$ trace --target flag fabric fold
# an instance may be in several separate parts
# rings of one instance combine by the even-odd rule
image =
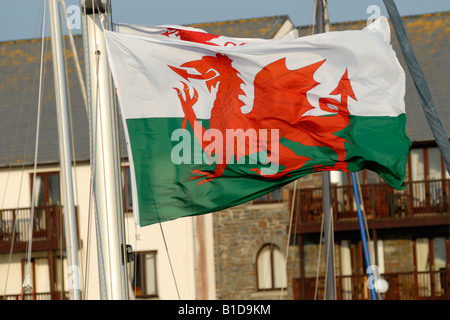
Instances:
[[[176,25],[170,25],[150,26],[130,24],[120,23],[116,23],[114,26],[114,31],[121,33],[138,35],[143,36],[149,36],[154,38],[169,39],[193,42],[215,46],[238,46],[250,43],[268,41],[267,39],[251,38],[241,38],[229,37],[221,35],[210,34],[202,29],[191,27]],[[289,33],[284,37],[293,39],[293,34]]]
[[[120,112],[123,119],[130,163],[134,211],[137,223],[142,226],[188,216],[218,211],[259,197],[305,175],[326,170],[356,171],[368,169],[378,173],[394,189],[404,188],[406,160],[411,143],[405,133],[405,75],[390,44],[389,24],[383,17],[362,30],[333,32],[299,38],[286,37],[278,40],[237,39],[211,35],[201,30],[172,26],[140,28],[125,26],[117,28],[119,32],[105,31],[109,62],[117,90]]]

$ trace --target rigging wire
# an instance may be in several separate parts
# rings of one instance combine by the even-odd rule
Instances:
[[[21,197],[21,193],[25,168],[25,163],[26,151],[28,147],[29,138],[32,121],[31,120],[32,112],[28,112],[28,122],[26,138],[23,144],[23,153],[22,164],[20,172],[21,172],[18,187],[18,195],[15,210],[11,214],[11,218],[14,222],[12,226],[11,244],[8,258],[7,269],[5,277],[5,282],[3,294],[4,299],[6,298],[6,294],[13,251],[16,235],[18,219],[14,219],[15,212],[19,211],[19,206]],[[4,208],[5,201],[9,183],[11,173],[13,158],[17,144],[16,142],[20,126],[22,123],[22,117],[24,110],[25,99],[26,95],[23,95],[20,103],[18,120],[16,125],[14,137],[12,145],[13,147],[10,154],[10,157],[3,196],[1,206],[0,208]],[[26,75],[31,71],[32,64],[28,64],[25,73]],[[39,29],[38,23],[42,24],[42,20],[38,20],[36,27],[35,27],[37,34]],[[28,87],[29,77],[26,77],[24,88]],[[32,82],[32,87],[31,92],[34,93],[36,88],[35,87],[34,82]],[[42,13],[44,0],[43,0],[39,11]],[[30,48],[31,41],[26,44],[28,50]],[[37,81],[39,75],[37,72],[34,79]],[[44,62],[44,74],[45,72],[45,60]]]
[[[96,85],[95,107],[88,108],[89,129],[90,151],[91,166],[90,169],[90,180],[89,209],[88,220],[91,220],[93,214],[95,219],[95,226],[97,234],[100,234],[99,227],[99,219],[97,207],[97,200],[95,196],[94,169],[96,165],[96,160],[94,156],[97,146],[96,132],[97,126],[92,125],[96,122],[97,110],[99,103],[99,57],[97,54],[96,61],[96,76],[97,80]],[[87,280],[89,277],[89,250],[86,251],[85,290],[85,298],[87,297],[88,291],[88,284]],[[99,243],[100,239],[97,238],[97,249],[98,263],[100,266],[104,264],[103,252]],[[106,282],[105,275],[102,271],[99,275],[100,292],[106,292]],[[88,249],[91,244],[90,222],[88,225]],[[88,105],[91,105],[93,100],[91,99],[90,90],[87,93],[87,101]],[[92,0],[93,16],[94,23],[96,21],[94,0]],[[85,31],[87,29],[87,18],[84,14],[83,24],[86,25]],[[98,48],[96,41],[96,32],[94,27],[94,35],[95,47]],[[84,42],[90,42],[87,38],[89,35],[85,33]],[[88,70],[90,69],[89,60],[88,58],[86,62]],[[88,76],[88,84],[91,85],[91,78]],[[98,269],[100,270],[104,270],[104,266]]]
[[[332,227],[334,222],[333,221],[333,210],[331,207],[331,212],[329,216],[329,220],[328,224],[329,228],[329,231],[332,231],[330,230]],[[335,252],[334,247],[335,247],[334,238],[334,232],[328,232],[330,233],[330,238],[329,240],[332,245],[333,249],[333,252]],[[329,258],[330,258],[328,253],[325,249],[326,261],[325,265],[328,266],[329,262],[330,264]],[[325,283],[327,283],[328,276],[328,272],[325,272]],[[324,296],[324,300],[326,296],[326,287],[325,285]],[[335,268],[335,264],[333,262],[333,268]],[[336,281],[334,278],[333,280],[334,284]],[[334,296],[336,296],[336,292],[335,291]],[[334,286],[334,287],[336,291],[336,286]],[[333,276],[335,273],[336,272],[333,272]],[[325,219],[324,217],[323,221]]]
[[[100,25],[103,31],[106,29],[104,24],[108,24],[111,22],[105,20],[105,17],[110,16],[109,12],[106,12],[106,15],[104,16],[99,15],[99,19]],[[97,97],[99,97],[99,78],[97,75]],[[111,288],[113,284],[112,273],[110,273],[110,278]],[[128,298],[128,285],[126,284],[125,293]],[[110,228],[107,226],[108,238],[108,245],[110,237],[109,232]],[[122,239],[125,239],[123,232],[124,232],[123,228],[118,232],[122,233]],[[106,11],[110,9],[109,0],[106,6]],[[123,243],[122,248],[123,255],[125,255],[125,248]],[[101,119],[102,115],[99,111],[100,118],[99,119],[101,125],[103,122]],[[120,153],[117,154],[118,159],[117,160],[120,164]],[[99,59],[97,62],[97,73],[99,69]],[[114,116],[115,120],[114,125],[117,126],[117,118]],[[124,262],[125,258],[122,262],[126,270],[127,265]],[[102,151],[103,149],[103,142],[104,140],[102,135],[101,141],[102,143]],[[106,176],[105,169],[105,164],[102,167],[104,171],[104,175]],[[121,176],[119,175],[118,179],[121,186]],[[100,9],[97,1],[97,8],[100,13]],[[97,105],[97,111],[100,110],[99,106],[99,102]],[[104,130],[100,130],[100,134],[103,135],[103,131]],[[119,206],[119,210],[122,210],[124,208]],[[95,20],[95,9],[94,11],[94,22]],[[106,219],[106,223],[109,223],[108,219]],[[102,158],[103,162],[105,159],[103,156]],[[105,199],[106,197],[106,189],[105,191]],[[128,279],[128,275],[126,275],[126,279]],[[115,132],[118,132],[117,127]],[[107,205],[106,201],[104,205]],[[112,268],[110,265],[110,271]],[[94,30],[95,33],[95,27]],[[113,106],[116,107],[116,105]],[[114,111],[117,112],[117,110]],[[121,203],[121,201],[118,202]],[[105,209],[108,210],[108,208]],[[120,222],[123,223],[123,221]],[[111,261],[108,262],[111,263]],[[119,141],[114,141],[117,142]]]
[[[64,68],[65,72],[67,97],[68,109],[69,123],[71,142],[72,157],[74,176],[74,184],[75,194],[74,192],[75,203],[78,203],[79,196],[78,195],[78,180],[76,154],[73,127],[74,127],[73,123],[72,106],[71,101],[70,86],[68,68]],[[77,51],[75,46],[70,28],[68,28],[69,37],[71,45],[72,52],[74,57],[74,62],[77,68],[78,72],[81,72],[80,65],[78,58]],[[60,25],[63,26],[63,20],[67,22],[67,14],[64,0],[59,0],[60,4],[61,3],[65,13],[65,19],[60,14]],[[79,78],[82,91],[86,108],[87,108],[86,101],[86,97],[83,78]],[[66,43],[63,38],[63,52],[66,52]],[[67,57],[64,53],[64,58],[65,64],[67,67],[68,63]],[[77,236],[78,242],[78,249],[80,246],[80,242]],[[61,8],[61,4],[58,9],[59,11]],[[62,215],[62,210],[60,210],[60,214]],[[81,287],[79,292],[82,292]],[[79,272],[76,269],[75,272]],[[60,219],[61,221],[64,219]]]
[[[367,218],[366,213],[363,197],[360,185],[359,176],[358,174],[355,174],[356,179],[358,188],[358,195],[360,200],[361,210],[364,222],[364,226],[366,234],[368,245],[369,257],[372,257],[375,259],[370,262],[374,265],[378,262],[374,260],[376,259],[375,251],[377,250],[375,241],[374,243],[373,241],[373,247],[370,245],[371,241],[369,230],[367,222]],[[377,293],[378,299],[380,299],[380,293]],[[372,266],[367,266],[366,271],[369,267],[372,268]],[[374,276],[377,277],[376,273]],[[355,202],[356,204],[356,200],[354,200]],[[377,278],[374,279],[377,280]]]
[[[90,173],[90,180],[88,206],[87,241],[85,259],[85,273],[84,290],[85,288],[84,299],[88,298],[89,289],[88,282],[90,275],[89,271],[90,269],[90,249],[92,244],[91,225],[95,227],[97,223],[92,224],[93,214],[96,219],[96,208],[94,194],[94,172],[95,160],[93,156],[93,142],[91,128],[95,129],[92,124],[92,117],[91,108],[87,107],[87,111],[89,130],[89,145]],[[87,89],[86,98],[87,106],[90,106],[92,103],[91,91]],[[83,14],[81,15],[83,26],[83,30],[87,30],[87,15]],[[88,33],[83,33],[83,45],[85,49],[88,45]],[[85,58],[85,69],[90,71],[90,60]],[[91,78],[86,74],[86,87],[91,85]],[[99,264],[103,261],[101,256],[101,252],[98,252],[99,258]],[[100,280],[100,286],[102,283],[101,278]]]
[[[90,260],[89,257],[92,238],[91,234],[90,221],[94,218],[95,220],[94,227],[97,233],[100,234],[99,227],[99,219],[97,207],[97,201],[94,190],[95,190],[95,178],[94,169],[96,165],[96,158],[94,155],[97,149],[97,139],[95,139],[97,131],[97,126],[93,124],[97,122],[98,105],[100,105],[99,86],[99,56],[97,53],[96,60],[96,64],[95,68],[96,72],[96,96],[92,101],[91,91],[87,89],[87,105],[90,106],[95,103],[94,107],[87,109],[89,125],[90,157],[91,160],[90,173],[89,210],[88,217],[87,245],[88,249],[86,250],[85,281],[85,298],[87,297],[88,291],[88,284]],[[104,265],[104,259],[98,237],[97,238],[97,251],[98,263],[100,266]],[[104,272],[100,272],[99,276],[100,292],[106,292],[106,281]],[[83,29],[87,31],[87,15],[82,15]],[[83,39],[85,48],[88,47],[89,39],[88,40],[89,34],[84,33]],[[96,19],[94,0],[92,0],[93,16],[94,24]],[[94,39],[96,51],[97,51],[98,46],[96,38],[96,29],[94,26]],[[90,60],[86,58],[86,70],[90,70]],[[87,80],[87,86],[91,87],[91,79],[88,75]],[[98,269],[104,271],[104,266]]]
[[[363,198],[360,185],[359,175],[357,174],[355,174],[356,179],[358,187],[358,195],[360,199],[361,205],[361,209],[363,216],[365,228],[365,230],[369,244],[371,242],[370,237],[366,214]],[[369,253],[371,250],[372,252],[371,255],[373,255],[373,252],[369,245]]]
[[[297,230],[298,223],[299,219],[299,210],[296,211],[295,220],[295,224],[293,230]],[[298,242],[297,244],[298,239],[297,237],[297,233],[294,233],[294,238],[292,242],[295,246],[296,244],[298,249]],[[297,197],[295,204],[296,204],[296,208],[299,208],[300,206],[300,197]],[[294,261],[292,258],[291,263],[291,273],[292,275],[292,270],[294,270]]]
[[[95,136],[96,128],[93,124],[94,123],[93,118],[92,108],[88,107],[87,111],[89,126],[89,143],[90,147],[89,150],[91,163],[90,168],[90,182],[88,206],[87,242],[86,256],[85,261],[85,277],[84,286],[85,290],[84,299],[87,299],[89,291],[88,280],[90,276],[89,269],[90,271],[90,248],[92,244],[91,226],[94,226],[98,234],[98,217],[96,200],[94,192],[94,168],[96,164],[95,157],[93,156],[95,152],[95,139],[92,138]],[[100,291],[106,292],[104,274],[99,274]],[[97,245],[98,265],[103,264],[103,255],[98,244]],[[89,34],[85,33],[83,37],[84,47],[88,47],[89,38]],[[87,30],[87,16],[83,14],[82,15],[83,30]],[[92,103],[91,91],[87,90],[87,104],[89,107]],[[88,59],[85,60],[86,70],[90,70],[90,60]],[[91,78],[87,76],[87,85],[91,88]],[[97,58],[96,73],[98,77],[98,60]],[[98,89],[97,91],[97,96],[95,99],[96,102],[98,98]],[[94,217],[95,223],[91,224]],[[97,86],[98,88],[98,81]]]
[[[99,74],[99,66],[100,58],[98,50],[96,50],[97,55],[96,58],[96,92],[95,107],[92,109],[95,110],[95,123],[100,123],[100,127],[102,124],[101,118],[102,114],[99,112],[100,100],[100,96],[99,91],[100,87]],[[94,136],[94,154],[99,146],[97,144],[96,133]],[[94,27],[94,35],[95,45],[98,49],[98,45],[96,41],[97,37],[95,36],[96,31]],[[109,234],[109,230],[108,224],[110,220],[106,219],[106,230]],[[103,144],[102,128],[100,128],[100,136],[101,134],[100,140]],[[98,210],[95,210],[96,215],[97,219],[97,225],[99,228],[98,215]],[[110,237],[108,233],[107,239],[107,243],[108,249],[110,244],[109,240]],[[111,272],[109,275],[110,277],[109,282],[112,283],[113,281]],[[94,22],[96,21],[95,13],[95,9],[93,10]],[[107,202],[105,202],[105,206],[106,206],[105,210],[108,211]],[[103,171],[103,175],[105,175],[104,168],[104,164],[102,167]],[[101,161],[106,160],[102,156]],[[105,263],[102,256],[102,263]],[[99,116],[99,121],[97,121],[97,116]],[[94,195],[95,200],[95,204],[97,200]],[[111,265],[109,265],[109,270],[111,269]],[[96,240],[101,242],[101,239]],[[97,208],[97,204],[95,207]]]
[[[81,92],[83,97],[85,108],[87,113],[88,106],[87,101],[87,99],[86,88],[83,77],[77,51],[76,48],[73,35],[70,27],[68,27],[68,34],[70,42],[72,48],[73,56],[77,72],[78,79],[80,83]],[[64,14],[66,21],[69,21],[66,7],[65,0],[59,0],[59,2],[61,2]]]
[[[291,235],[293,218],[294,205],[296,202],[296,195],[298,180],[296,180],[295,179],[293,189],[294,187],[293,195],[291,201],[291,206],[289,220],[288,234],[287,239],[285,255],[285,264],[284,268],[286,271],[286,276],[287,274],[287,262],[289,254],[290,243],[290,239]],[[282,288],[280,292],[280,300],[282,299],[283,293],[284,288]]]
[[[321,256],[322,245],[324,229],[324,216],[322,213],[321,220],[321,230],[319,240],[319,248],[317,265],[316,272],[315,291],[314,296],[314,300],[317,300],[318,288],[319,275]]]
[[[36,136],[35,143],[34,167],[33,172],[33,187],[36,181],[37,161],[39,142],[40,121],[42,101],[43,77],[44,46],[45,40],[44,42],[45,28],[46,4],[44,4],[41,41],[42,41],[41,48],[40,78],[39,81],[39,90],[37,112]],[[31,208],[29,225],[28,242],[27,251],[26,249],[27,257],[27,264],[26,262],[24,281],[22,287],[22,294],[24,291],[31,290],[33,293],[31,278],[31,256],[32,248],[33,228],[35,209],[35,193],[33,190],[31,200]]]
[[[179,291],[175,275],[170,256],[168,248],[167,243],[163,229],[161,221],[159,221],[159,224],[165,247],[171,271],[175,286],[177,294],[179,300],[181,300]]]

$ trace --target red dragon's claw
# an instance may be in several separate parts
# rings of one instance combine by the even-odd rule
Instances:
[[[214,175],[208,172],[199,170],[200,169],[196,169],[192,171],[191,174],[197,174],[200,176],[195,176],[190,178],[190,179],[194,179],[199,178],[203,176],[211,177],[212,178],[213,176]]]
[[[183,91],[186,91],[185,92],[184,96],[179,88],[174,87],[172,88],[176,91],[181,104],[181,106],[185,115],[185,118],[183,119],[182,128],[184,130],[186,126],[188,120],[189,120],[195,117],[195,113],[193,113],[193,107],[198,100],[198,92],[194,87],[194,91],[192,97],[189,93],[189,87],[185,82],[181,82],[183,83]]]
[[[197,183],[197,185],[198,185],[212,181],[212,179],[210,178],[206,178]]]
[[[197,101],[198,99],[198,92],[195,87],[193,88],[194,92],[194,93],[191,98],[190,94],[189,96],[189,91],[190,89],[188,85],[185,82],[181,82],[183,83],[183,90],[186,91],[186,97],[189,97],[189,101],[193,100]],[[195,99],[192,99],[193,98]]]
[[[194,87],[194,92],[193,96],[195,99],[195,101],[198,101],[198,95],[199,97],[198,92]]]
[[[188,179],[190,180],[201,179],[203,179],[196,184],[199,185],[207,182],[211,182],[214,177],[215,177],[214,174],[204,171],[198,170],[200,169],[196,169],[192,171],[191,174],[197,174],[197,176],[193,176]]]
[[[181,92],[182,91],[177,88],[173,88],[176,90],[183,108],[188,107],[192,108],[192,107],[198,100],[198,92],[194,87],[194,92],[192,96],[189,93],[190,88],[189,87],[185,82],[182,82],[184,87],[183,89],[185,92],[185,99],[183,99],[181,95],[180,96]]]

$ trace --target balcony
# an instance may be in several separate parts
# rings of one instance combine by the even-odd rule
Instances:
[[[387,273],[381,276],[389,283],[389,289],[381,298],[385,300],[450,300],[450,269],[437,271],[419,272]],[[371,299],[371,294],[368,287],[367,275],[354,275],[350,276],[336,276],[336,291],[338,300],[367,300]],[[316,278],[294,279],[294,299],[307,300],[324,300],[324,285],[325,281],[324,277],[319,277],[316,285]]]
[[[52,292],[54,293],[48,292],[44,292],[46,293],[37,293],[33,294],[29,293],[25,294],[22,297],[20,294],[16,295],[0,295],[0,300],[69,300],[69,293],[67,292]]]
[[[33,250],[51,250],[65,247],[64,234],[63,232],[62,207],[58,206],[46,206],[42,207],[36,207],[34,211],[34,217],[32,237],[33,242],[32,247]],[[9,252],[13,243],[13,251],[16,252],[26,251],[30,237],[29,230],[29,222],[31,218],[31,208],[21,208],[17,209],[4,209],[0,210],[0,253]]]
[[[403,227],[450,224],[450,208],[449,204],[450,184],[450,179],[432,180],[407,182],[405,190],[395,190],[385,183],[360,185],[360,190],[369,227],[378,228]],[[296,197],[294,210],[298,226],[296,231],[300,233],[319,232],[322,213],[322,187],[302,189],[298,190]],[[348,186],[332,186],[332,205],[336,232],[340,231],[357,229],[357,214],[352,185]]]

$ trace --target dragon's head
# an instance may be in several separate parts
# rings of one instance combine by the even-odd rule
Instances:
[[[206,86],[211,93],[211,88],[216,86],[218,82],[232,72],[235,74],[239,72],[231,66],[232,60],[226,56],[221,54],[216,54],[216,56],[203,56],[202,59],[192,61],[185,63],[178,67],[168,66],[175,72],[188,81],[191,79],[196,79],[205,80]],[[187,69],[195,69],[196,73],[189,73]]]

